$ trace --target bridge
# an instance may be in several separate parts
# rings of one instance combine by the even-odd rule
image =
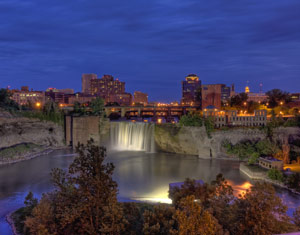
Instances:
[[[142,117],[163,117],[167,119],[168,118],[181,117],[181,116],[189,113],[190,112],[195,111],[198,109],[196,107],[182,106],[108,106],[106,107],[105,108],[105,112],[107,117],[111,117],[111,115],[117,115],[121,117],[121,118]]]

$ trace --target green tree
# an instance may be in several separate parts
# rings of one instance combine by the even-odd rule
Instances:
[[[268,172],[268,177],[273,180],[277,180],[282,182],[284,178],[283,179],[283,175],[282,172],[275,168],[274,169],[270,169]]]
[[[11,99],[12,94],[9,90],[5,89],[0,89],[0,108],[2,108],[9,111],[18,110],[19,107],[17,103]]]
[[[200,126],[200,128],[203,124],[203,118],[198,114],[187,114],[189,115],[185,115],[180,118],[179,124],[182,126]]]
[[[231,107],[236,107],[240,109],[240,108],[244,106],[244,102],[247,102],[248,98],[248,95],[245,93],[241,93],[232,97],[231,98],[229,102]]]
[[[104,108],[104,100],[101,98],[97,97],[97,98],[92,100],[90,104],[90,105],[92,112],[93,115],[97,115],[99,116],[103,114]]]
[[[274,89],[267,92],[266,93],[267,97],[268,95],[269,107],[272,108],[277,107],[280,103],[281,102],[287,103],[290,102],[290,94],[287,92],[283,91],[279,89]]]

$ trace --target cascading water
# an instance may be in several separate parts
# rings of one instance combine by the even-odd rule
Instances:
[[[111,145],[112,149],[117,150],[129,150],[138,151],[155,152],[154,131],[154,124],[143,123],[121,122],[112,122],[110,131]]]

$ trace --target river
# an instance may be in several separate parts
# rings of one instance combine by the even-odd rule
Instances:
[[[213,180],[218,173],[222,173],[235,188],[235,193],[241,192],[250,187],[252,182],[244,175],[239,170],[239,162],[235,161],[217,160],[206,160],[191,156],[178,155],[165,153],[147,153],[139,151],[109,151],[107,161],[113,162],[116,167],[113,176],[117,182],[119,187],[119,195],[118,197],[120,201],[135,200],[157,201],[169,203],[170,201],[167,196],[169,183],[183,181],[188,177],[196,179],[201,179],[207,182]],[[53,168],[61,168],[66,169],[72,161],[74,157],[72,150],[59,150],[47,155],[39,157],[26,161],[0,167],[0,235],[12,234],[10,227],[5,220],[5,216],[10,212],[22,207],[24,199],[28,192],[32,191],[36,197],[40,198],[43,193],[53,190],[49,174]],[[282,189],[277,189],[277,193],[283,198],[284,202],[289,206],[289,215],[294,208],[300,204],[300,197]]]

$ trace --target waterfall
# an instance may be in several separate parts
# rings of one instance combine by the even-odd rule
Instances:
[[[154,124],[143,123],[121,122],[112,122],[110,131],[111,145],[112,149],[119,150],[129,150],[138,151],[155,152],[154,133]]]

